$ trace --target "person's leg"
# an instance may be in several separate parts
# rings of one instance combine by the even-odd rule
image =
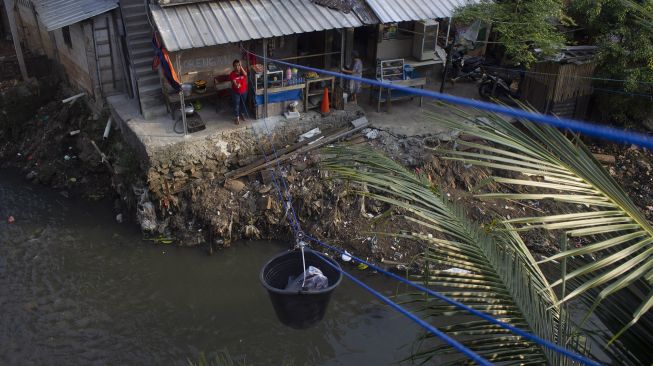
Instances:
[[[232,103],[234,111],[235,119],[235,123],[237,124],[239,123],[239,119],[240,111],[239,113],[240,101],[240,95],[236,92],[232,90]]]
[[[244,92],[244,93],[240,95],[240,100],[242,104],[241,107],[242,108],[240,111],[242,120],[246,120],[246,116],[248,112],[247,107],[247,91]]]

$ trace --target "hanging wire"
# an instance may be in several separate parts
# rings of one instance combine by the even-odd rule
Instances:
[[[361,82],[372,85],[395,90],[411,94],[454,104],[475,108],[506,115],[520,119],[525,119],[534,122],[569,130],[590,136],[623,144],[632,144],[653,149],[653,138],[644,134],[629,132],[616,128],[565,118],[550,116],[510,107],[436,92],[397,85],[389,83],[335,72],[271,59],[270,61],[283,65],[332,76]],[[262,56],[247,52],[258,57]]]
[[[350,280],[373,295],[374,296],[400,313],[413,321],[449,345],[480,365],[494,365],[442,331],[429,324],[417,316],[364,283],[360,280],[329,261],[321,255],[317,255],[322,261],[341,273]]]
[[[466,311],[493,324],[497,325],[531,341],[545,347],[553,350],[585,365],[600,365],[599,363],[574,352],[568,350],[554,343],[541,338],[535,335],[515,327],[509,324],[496,319],[491,316],[450,298],[437,292],[393,273],[385,270],[371,263],[346,252],[341,249],[326,243],[309,235],[305,235],[307,239],[327,249],[343,255],[345,254],[350,257],[355,261],[366,265],[370,268],[386,276],[410,286],[458,308]]]
[[[567,128],[581,132],[588,130],[590,135],[601,135],[606,134],[605,128],[601,128],[584,122],[569,120],[557,120],[551,117],[535,114],[525,111],[467,99],[437,93],[421,91],[421,89],[407,88],[343,74],[275,60],[270,60],[273,62],[302,69],[391,88],[447,101],[511,115],[521,118],[530,118],[538,121],[556,126],[561,125]],[[496,319],[489,315],[474,309],[439,293],[380,268],[369,262],[363,260],[310,236],[306,235],[307,239],[341,254],[346,254],[359,262],[367,265],[380,273],[406,284],[490,322],[542,346],[553,350],[585,365],[599,366],[599,363],[532,334]],[[492,365],[490,363],[448,336],[376,291],[340,268],[335,266],[322,258],[326,262],[358,285],[435,335],[470,358],[483,365]],[[629,139],[653,146],[653,142],[645,135],[627,134]],[[241,47],[242,51],[260,58],[263,57],[253,53]],[[610,133],[625,132],[614,129]]]

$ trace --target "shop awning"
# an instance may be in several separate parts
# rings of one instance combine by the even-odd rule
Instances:
[[[347,14],[314,4],[309,0],[226,0],[161,7],[155,4],[150,5],[153,20],[165,47],[170,51],[204,47],[255,39],[259,39],[324,30],[362,26],[361,22],[353,12]]]
[[[51,31],[74,24],[104,13],[118,7],[118,0],[35,0],[33,4],[40,20],[45,26],[47,31]]]
[[[421,20],[451,17],[455,8],[463,6],[469,3],[475,3],[479,0],[365,0],[372,9],[382,23],[391,23],[405,21]]]

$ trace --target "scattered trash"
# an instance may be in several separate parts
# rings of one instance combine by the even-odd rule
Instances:
[[[352,258],[348,252],[346,251],[341,255],[341,259],[346,262],[348,262],[352,260]]]
[[[104,140],[108,139],[110,131],[111,131],[112,118],[110,117],[109,117],[103,134],[103,138]]]
[[[368,265],[367,265],[363,263],[359,263],[357,266],[357,269],[362,270],[364,270],[368,268]]]
[[[68,155],[65,155],[64,158],[65,161],[68,161],[72,158]]]
[[[137,218],[141,226],[141,230],[153,232],[157,228],[157,224],[156,211],[154,206],[149,199],[148,191],[141,188],[133,187],[134,194],[138,197],[137,210]]]
[[[118,223],[122,223],[123,221],[123,216],[121,213],[116,215],[116,220]]]
[[[363,132],[365,135],[365,137],[371,140],[378,138],[379,134],[379,130],[373,129],[367,129],[363,130]]]
[[[62,103],[66,103],[73,102],[79,98],[84,96],[87,94],[85,93],[80,93],[78,94],[77,94],[68,98],[62,100]]]
[[[30,180],[35,179],[38,175],[38,173],[36,171],[32,170],[25,176],[25,179]]]
[[[301,142],[307,139],[309,139],[320,134],[321,132],[322,131],[318,128],[315,128],[299,136],[299,138],[298,142]]]
[[[75,183],[77,182],[77,179],[75,177],[71,177],[69,180],[70,182]]]
[[[14,217],[10,215],[7,219],[8,224],[11,224],[15,222],[15,218]]]
[[[71,131],[70,130],[69,135],[72,136],[79,134],[81,132],[78,128],[78,130]]]
[[[304,278],[304,273],[299,274],[296,278],[289,277],[287,286],[286,286],[285,290],[294,291],[299,291],[303,289],[304,291],[316,291],[324,289],[328,287],[328,278],[323,274],[321,270],[313,266],[309,266],[305,273],[305,281]],[[304,285],[302,289],[302,284]]]

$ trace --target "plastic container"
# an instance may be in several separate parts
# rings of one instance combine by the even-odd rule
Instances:
[[[328,279],[329,285],[326,289],[315,291],[296,291],[284,290],[290,278],[294,278],[303,272],[301,251],[290,251],[282,253],[274,257],[264,265],[260,273],[260,281],[267,290],[276,314],[281,323],[294,329],[306,329],[318,323],[324,316],[332,293],[342,280],[342,273],[323,261],[328,261],[340,269],[338,263],[331,259],[309,249],[305,249],[306,267],[311,266],[319,268]]]
[[[404,65],[404,71],[405,79],[412,79],[415,77],[414,72],[414,68],[410,65],[406,65],[408,64]]]
[[[184,96],[186,96],[187,97],[191,95],[193,87],[193,84],[188,83],[184,83],[181,85]]]

